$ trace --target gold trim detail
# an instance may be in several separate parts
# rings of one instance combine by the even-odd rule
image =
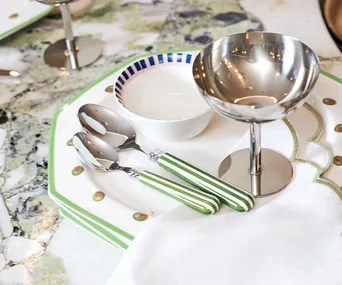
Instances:
[[[298,155],[298,150],[299,144],[298,135],[295,129],[292,124],[288,119],[284,118],[283,121],[289,129],[291,133],[293,138],[294,148],[293,153],[291,157],[291,162],[296,162],[309,164],[317,169],[317,174],[313,182],[323,184],[333,190],[339,197],[342,201],[342,186],[340,187],[333,181],[330,178],[326,177],[330,170],[333,165],[333,153],[330,146],[326,144],[319,141],[324,131],[324,123],[323,119],[317,110],[309,104],[305,102],[304,107],[311,112],[314,116],[318,123],[318,127],[315,133],[308,141],[312,143],[316,144],[322,147],[329,155],[329,161],[327,166],[323,168],[315,162],[299,158]]]

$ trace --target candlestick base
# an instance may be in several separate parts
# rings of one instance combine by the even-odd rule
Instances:
[[[102,52],[102,49],[100,41],[87,37],[75,37],[74,40],[76,50],[74,59],[69,55],[66,47],[66,43],[65,39],[58,40],[58,41],[50,45],[45,51],[44,55],[44,59],[45,63],[53,67],[56,67],[62,69],[76,69],[84,67],[89,65],[97,60],[100,56]]]
[[[293,169],[289,160],[279,153],[269,149],[262,149],[261,155],[262,171],[260,175],[251,175],[249,171],[249,161],[250,149],[242,149],[231,154],[222,161],[219,170],[219,177],[228,182],[244,190],[251,192],[256,197],[265,197],[277,193],[286,187],[290,182],[293,176]],[[259,186],[252,191],[252,178],[256,185]]]

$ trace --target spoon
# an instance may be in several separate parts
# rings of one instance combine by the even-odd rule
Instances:
[[[202,190],[218,197],[222,202],[233,209],[241,212],[248,211],[254,207],[255,200],[252,194],[208,173],[173,155],[162,151],[148,151],[143,147],[136,143],[136,134],[134,129],[130,123],[122,117],[109,109],[100,105],[92,104],[85,104],[78,110],[78,117],[83,128],[88,132],[100,138],[118,150],[122,150],[132,148],[140,151],[146,154],[152,161],[157,162],[159,166],[172,173],[185,181]]]
[[[79,132],[73,136],[73,145],[84,164],[93,169],[104,172],[120,170],[125,172],[130,176],[137,179],[142,183],[163,193],[204,214],[214,214],[220,209],[220,202],[218,198],[202,191],[182,185],[160,176],[148,171],[142,170],[138,170],[134,168],[122,166],[119,163],[119,158],[115,149],[107,143],[94,135],[87,133]]]

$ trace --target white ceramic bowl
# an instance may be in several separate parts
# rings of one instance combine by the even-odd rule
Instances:
[[[113,92],[118,103],[118,113],[132,122],[136,130],[148,137],[157,140],[166,141],[185,140],[195,136],[202,132],[208,125],[213,115],[213,112],[203,99],[195,83],[192,73],[192,64],[197,52],[179,52],[177,53],[171,53],[152,55],[133,63],[124,70],[117,79],[114,85],[115,90]]]

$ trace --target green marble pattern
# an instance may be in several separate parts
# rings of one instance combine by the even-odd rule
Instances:
[[[75,20],[73,25],[75,35],[89,35],[102,40],[104,52],[102,56],[97,62],[81,71],[68,72],[49,67],[43,61],[43,53],[48,44],[63,37],[62,21],[59,16],[50,16],[18,32],[2,41],[2,46],[7,57],[13,59],[13,68],[20,70],[23,75],[21,78],[13,80],[0,79],[0,127],[7,132],[3,149],[6,154],[5,170],[0,176],[4,183],[1,187],[0,192],[4,199],[14,226],[13,235],[33,239],[45,233],[54,233],[61,218],[57,206],[47,195],[47,174],[48,162],[47,157],[50,123],[52,116],[65,102],[92,82],[96,78],[113,69],[115,65],[136,54],[154,51],[190,47],[202,47],[214,39],[234,33],[264,29],[262,22],[244,11],[237,0],[222,0],[208,1],[204,0],[144,1],[144,3],[129,3],[135,1],[125,1],[125,6],[121,5],[119,0],[94,0],[90,11],[84,16]],[[43,256],[23,262],[32,274],[35,285],[52,284],[71,285],[62,261],[47,249]],[[48,248],[50,238],[43,246]],[[4,269],[11,267],[10,262]]]
[[[27,265],[30,271],[34,273],[34,285],[45,285],[50,284],[61,285],[70,284],[69,280],[66,273],[62,260],[54,255],[48,250],[47,250],[44,255],[33,263]]]

